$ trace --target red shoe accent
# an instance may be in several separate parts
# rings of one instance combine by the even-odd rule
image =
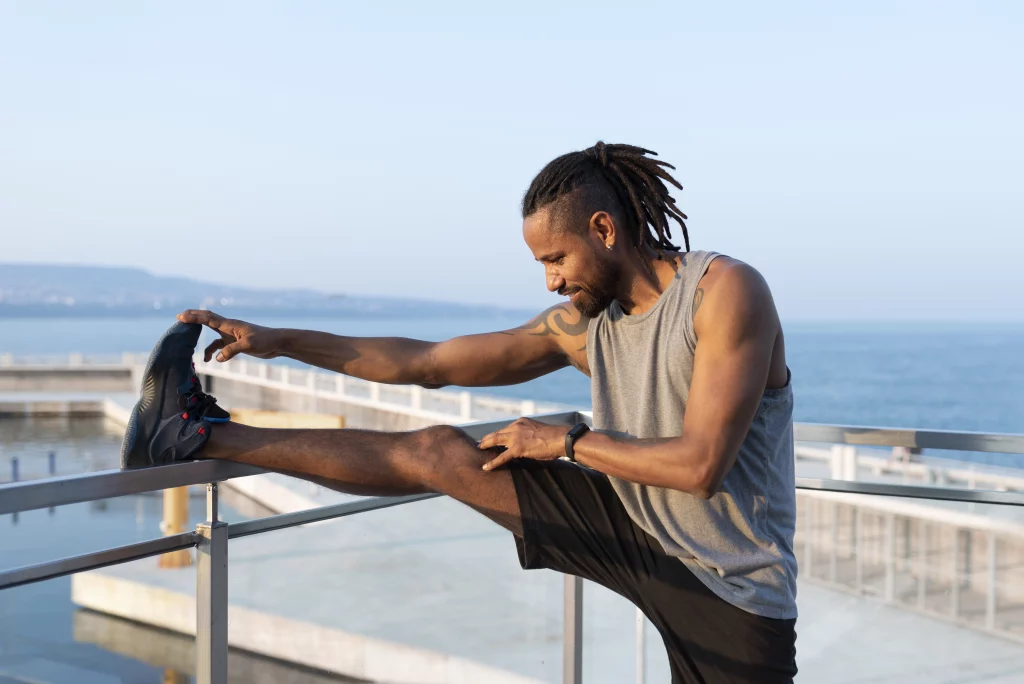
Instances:
[[[187,412],[186,412],[181,415],[182,419],[188,419],[189,415]]]
[[[206,433],[205,429],[201,427],[198,430],[198,434],[203,435],[207,434]]]

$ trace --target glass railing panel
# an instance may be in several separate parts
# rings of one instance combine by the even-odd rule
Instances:
[[[1008,672],[1024,673],[1024,633],[1020,622],[1024,565],[1024,511],[1019,507],[938,502],[892,497],[799,492],[796,553],[800,566],[797,652],[802,682],[892,681],[928,683],[962,681],[968,672],[975,682],[1007,682]]]
[[[615,593],[598,584],[589,581],[584,583],[583,682],[605,684],[631,683],[640,681],[653,683],[670,681],[668,662],[662,640],[649,621],[645,618],[641,637],[644,643],[642,660],[638,664],[637,627],[638,612],[633,604]]]
[[[72,578],[65,577],[0,591],[0,681],[52,683],[81,682],[168,682],[175,684],[189,682],[188,673],[194,670],[194,659],[190,659],[194,638],[187,636],[169,635],[159,630],[148,630],[130,622],[80,608],[72,600]],[[167,648],[165,642],[175,642],[177,648]]]
[[[444,497],[285,530],[230,540],[231,635],[234,644],[292,664],[370,681],[409,682],[559,682],[562,669],[562,576],[548,571],[521,571],[512,536],[471,509]]]
[[[798,682],[821,684],[868,681],[932,684],[944,682],[1011,682],[1021,677],[1024,670],[1024,513],[1021,507],[924,501],[919,499],[799,491],[795,551],[799,563],[797,641]],[[643,677],[637,678],[637,657],[624,646],[635,643],[636,615],[629,603],[608,591],[589,583],[586,587],[584,682],[596,672],[614,672],[613,682],[668,682],[667,661],[660,636],[645,620]],[[607,618],[618,621],[614,629],[603,623]]]

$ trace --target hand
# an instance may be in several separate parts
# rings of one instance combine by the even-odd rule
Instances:
[[[507,427],[485,436],[479,443],[479,448],[483,450],[504,447],[505,451],[483,466],[484,470],[493,470],[516,458],[526,458],[543,461],[554,460],[565,455],[565,438],[569,431],[569,427],[548,425],[528,418],[519,418]]]
[[[238,320],[228,319],[210,311],[200,310],[188,310],[176,316],[182,323],[197,323],[205,325],[218,333],[221,338],[209,344],[204,353],[204,361],[209,362],[215,351],[217,361],[224,362],[241,353],[264,359],[275,358],[281,354],[280,335],[277,329],[260,326]]]

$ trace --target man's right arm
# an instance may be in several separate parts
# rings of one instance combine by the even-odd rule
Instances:
[[[207,325],[222,336],[207,349],[207,361],[216,351],[218,360],[226,360],[240,353],[266,358],[284,356],[315,366],[371,381],[393,384],[414,384],[432,388],[454,385],[472,387],[518,384],[572,364],[586,373],[585,347],[588,319],[582,317],[571,305],[561,304],[550,308],[523,326],[505,331],[457,337],[443,342],[428,342],[405,338],[358,338],[313,331],[264,328],[243,322],[224,318],[208,311],[188,311],[179,316],[180,321]]]

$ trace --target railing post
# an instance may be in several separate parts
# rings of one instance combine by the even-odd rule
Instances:
[[[381,399],[381,385],[375,382],[371,382],[369,389],[369,397],[371,401],[376,403],[380,403]]]
[[[863,516],[861,508],[858,505],[854,510],[854,550],[855,572],[855,586],[858,593],[863,592]]]
[[[537,413],[537,408],[535,402],[531,400],[523,400],[521,403],[520,412],[522,416],[529,416]]]
[[[960,540],[960,530],[954,527],[952,540],[951,557],[950,580],[951,584],[950,605],[950,615],[954,620],[959,617],[960,609],[960,583],[959,570]]]
[[[346,394],[345,377],[344,375],[338,374],[335,379],[336,385],[336,390],[337,394],[344,396]]]
[[[809,577],[812,573],[814,525],[814,507],[815,499],[809,497],[805,497],[805,514],[804,519],[805,533],[805,541],[803,566],[800,571]]]
[[[646,675],[645,668],[646,663],[645,652],[645,633],[646,615],[637,607],[636,614],[636,643],[635,680],[636,684],[645,684]]]
[[[994,631],[996,624],[997,586],[997,540],[994,532],[989,532],[988,537],[988,547],[987,551],[988,569],[988,578],[986,600],[986,615],[985,620],[986,628]]]
[[[918,578],[918,587],[917,604],[919,609],[923,609],[926,607],[927,591],[928,558],[928,546],[927,523],[923,520],[919,521]]]
[[[884,594],[886,602],[893,602],[895,598],[895,516],[889,512],[885,519],[885,585]]]
[[[188,520],[189,508],[189,488],[185,486],[167,489],[163,490],[163,519],[161,525],[161,529],[165,536],[171,536],[184,532]],[[192,564],[192,555],[188,548],[159,555],[158,566],[162,568],[179,568],[188,566]]]
[[[831,479],[840,480],[844,479],[843,474],[844,469],[843,465],[845,453],[845,446],[838,444],[831,446],[830,453],[830,475]]]
[[[831,502],[831,507],[830,529],[831,535],[829,563],[829,581],[836,583],[838,578],[838,535],[839,531],[838,516],[838,504],[835,502]]]
[[[472,397],[471,393],[467,391],[460,392],[460,418],[464,421],[470,421],[472,418]]]
[[[227,684],[228,629],[228,525],[218,520],[218,484],[208,484],[207,509],[207,521],[197,526],[199,541],[197,548],[196,623],[196,684]]]
[[[412,385],[409,387],[410,391],[410,407],[416,410],[422,410],[423,387],[416,385]]]
[[[319,411],[317,387],[317,376],[315,371],[310,370],[307,371],[306,384],[307,389],[311,396],[312,409],[312,413],[316,413]]]
[[[566,573],[564,581],[563,680],[563,684],[582,684],[582,640],[583,582],[581,578]]]

